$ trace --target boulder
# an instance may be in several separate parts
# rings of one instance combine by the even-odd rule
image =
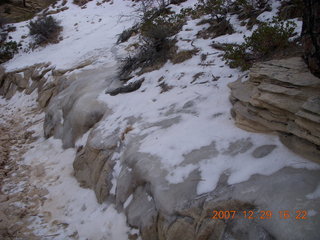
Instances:
[[[274,60],[255,64],[250,70],[249,77],[246,81],[238,80],[230,84],[231,92],[230,100],[233,105],[232,114],[236,121],[236,125],[245,130],[256,132],[271,132],[276,133],[281,136],[281,141],[293,151],[313,161],[320,162],[320,99],[319,95],[320,91],[320,79],[310,73],[306,65],[301,58],[296,57],[288,59]],[[257,157],[261,156],[260,151],[256,153]]]

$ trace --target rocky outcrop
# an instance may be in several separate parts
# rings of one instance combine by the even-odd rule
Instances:
[[[45,76],[47,72],[51,71],[53,69],[50,65],[50,63],[44,63],[42,64],[36,64],[32,66],[20,69],[10,72],[5,72],[5,69],[3,68],[0,69],[0,95],[4,96],[6,99],[10,99],[18,90],[20,92],[24,90],[26,94],[31,94],[34,90],[39,89],[39,97],[41,97],[41,88],[46,84],[47,80]]]
[[[91,134],[86,146],[79,149],[74,164],[75,176],[83,187],[93,188],[99,202],[110,201],[115,203],[119,211],[124,211],[127,217],[127,222],[131,227],[139,229],[143,240],[171,240],[188,239],[192,240],[227,239],[286,239],[287,235],[282,230],[286,222],[279,218],[278,211],[282,209],[295,209],[295,202],[297,198],[303,199],[301,209],[312,209],[318,206],[315,200],[305,198],[308,193],[313,192],[319,181],[319,171],[312,171],[286,168],[270,176],[256,175],[249,180],[239,184],[231,185],[227,184],[227,175],[221,175],[218,186],[214,191],[198,196],[195,191],[199,177],[198,172],[194,171],[184,182],[176,184],[170,184],[165,181],[165,173],[155,156],[138,152],[140,138],[126,139],[127,144],[121,142],[121,131],[116,131],[102,142],[98,140],[99,129],[95,129]],[[312,239],[317,236],[316,231],[305,231],[306,227],[313,229],[320,222],[311,220],[300,221],[296,224],[292,220],[290,228],[295,233],[291,239]],[[243,218],[243,211],[253,211],[258,214],[258,209],[273,212],[272,225],[269,220],[261,219],[255,220]],[[238,215],[233,219],[214,218],[214,211],[236,211]],[[274,145],[265,145],[256,149],[253,153],[258,159],[274,149]],[[247,147],[244,142],[238,149],[242,150]],[[280,190],[277,194],[273,194],[276,186]],[[125,148],[121,155],[121,148]],[[284,189],[291,189],[287,191],[280,191]],[[279,226],[278,230],[275,226]]]
[[[66,69],[56,69],[49,63],[35,64],[35,65],[19,69],[7,73],[4,68],[0,67],[0,96],[10,99],[17,92],[23,92],[28,95],[33,94],[36,90],[37,101],[40,108],[45,109],[46,113],[44,124],[44,135],[48,138],[52,136],[62,139],[64,148],[73,147],[76,140],[101,119],[107,109],[106,106],[97,100],[97,96],[108,83],[105,78],[111,68],[100,70],[78,71],[93,62],[88,60]],[[110,79],[114,79],[114,75],[111,75]],[[96,83],[93,85],[90,79]]]
[[[231,94],[230,98],[233,105],[232,112],[237,126],[248,131],[259,132],[270,132],[278,134],[282,142],[293,151],[313,161],[320,162],[320,79],[311,74],[301,58],[292,58],[281,60],[274,60],[267,62],[255,64],[250,70],[248,79],[244,81],[243,77],[228,85],[231,89]]]
[[[212,191],[201,195],[197,195],[197,184],[202,181],[198,169],[194,170],[181,182],[174,184],[168,182],[166,178],[168,173],[157,156],[139,151],[141,143],[146,136],[130,133],[117,127],[108,137],[103,134],[103,128],[98,124],[91,132],[85,146],[79,148],[73,165],[74,169],[74,174],[82,187],[93,189],[99,202],[109,201],[114,203],[119,211],[123,211],[127,217],[127,222],[131,227],[139,229],[143,240],[171,240],[188,239],[192,240],[229,239],[247,239],[251,240],[260,239],[287,239],[287,234],[282,230],[288,223],[279,218],[278,213],[281,209],[295,209],[299,198],[300,209],[316,209],[319,205],[316,200],[306,198],[306,195],[314,192],[320,180],[320,170],[312,170],[285,168],[269,176],[255,175],[247,181],[232,185],[228,185],[228,174],[222,174],[216,188]],[[184,156],[189,163],[195,163],[204,158],[222,156],[218,154],[234,156],[253,150],[252,154],[257,160],[269,154],[275,149],[276,145],[264,145],[251,149],[253,145],[248,138],[230,143],[229,147],[223,152],[217,151],[214,141],[208,146],[193,151]],[[320,222],[312,218],[302,221],[290,221],[292,239],[314,239],[317,235],[316,226]],[[261,210],[271,211],[273,215],[272,220],[258,219],[245,219],[242,212],[251,210],[257,213]],[[237,211],[237,216],[233,219],[214,218],[213,211]],[[160,122],[148,125],[151,127],[169,125],[174,123]],[[133,126],[140,120],[131,118],[128,122],[129,126]],[[112,113],[104,115],[104,119],[111,117]]]

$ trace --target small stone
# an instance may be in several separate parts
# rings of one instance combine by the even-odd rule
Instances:
[[[258,147],[253,151],[252,156],[256,158],[262,158],[270,154],[277,146],[275,145],[263,145],[259,147]]]

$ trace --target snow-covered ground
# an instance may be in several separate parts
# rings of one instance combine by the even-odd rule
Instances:
[[[222,173],[228,173],[228,184],[236,184],[247,180],[254,174],[270,175],[285,167],[316,169],[320,167],[296,155],[282,145],[276,136],[245,132],[235,126],[230,114],[229,91],[227,84],[236,80],[242,73],[236,69],[230,69],[222,59],[222,52],[211,47],[212,41],[223,43],[243,42],[243,36],[252,34],[245,27],[241,27],[235,16],[230,16],[230,20],[237,33],[212,39],[200,39],[196,37],[197,32],[206,26],[197,24],[201,19],[189,20],[177,37],[179,50],[188,50],[196,48],[200,51],[189,60],[179,64],[174,64],[169,61],[160,69],[132,78],[130,82],[145,78],[142,87],[136,92],[111,96],[104,93],[105,89],[101,89],[98,99],[111,109],[112,113],[98,124],[96,131],[100,132],[101,139],[108,137],[118,126],[123,132],[130,125],[128,118],[144,119],[134,123],[125,141],[135,135],[146,136],[141,141],[139,152],[146,153],[157,156],[162,168],[167,172],[166,181],[171,184],[176,184],[184,181],[192,171],[199,169],[201,179],[197,186],[197,194],[201,194],[214,190]],[[120,240],[128,238],[128,233],[132,234],[137,233],[126,225],[126,216],[122,213],[118,213],[113,204],[107,203],[97,204],[93,190],[81,188],[73,176],[72,164],[76,154],[76,148],[63,149],[61,140],[43,137],[43,114],[33,116],[36,121],[28,130],[34,130],[39,139],[32,143],[21,164],[30,165],[34,170],[28,183],[48,189],[45,202],[39,208],[39,214],[30,218],[30,229],[42,239],[103,239]],[[62,39],[59,43],[39,48],[33,51],[21,52],[3,66],[10,71],[37,63],[49,62],[58,69],[67,69],[89,59],[93,63],[85,69],[94,69],[106,64],[114,65],[118,54],[123,54],[127,45],[139,40],[135,36],[129,42],[116,46],[117,35],[139,20],[131,1],[122,1],[114,0],[113,4],[105,3],[97,6],[96,1],[89,2],[84,10],[68,1],[66,5],[69,9],[54,15],[63,25]],[[24,110],[19,114],[24,114],[37,105],[35,95],[28,96],[20,93],[9,100],[0,99],[1,111],[6,107],[16,114],[19,107]],[[217,154],[205,156],[189,164],[183,163],[187,154],[208,146],[213,146]],[[274,149],[266,157],[254,158],[253,151],[262,145],[274,145]],[[19,41],[22,35],[28,34],[27,22],[17,23],[17,31],[10,34],[14,40]],[[272,17],[280,3],[275,1],[272,12],[259,15],[260,20]],[[153,124],[170,119],[174,123],[164,128]],[[171,87],[168,91],[160,92],[159,79]],[[172,8],[177,11],[184,6],[191,6],[198,1],[187,1],[180,6]],[[76,145],[84,145],[89,132]],[[29,38],[24,39],[23,49],[27,49]],[[309,197],[319,196],[319,188],[315,193]],[[118,169],[113,184],[117,184]],[[205,60],[201,60],[201,55],[207,55]],[[241,147],[236,147],[239,142]]]

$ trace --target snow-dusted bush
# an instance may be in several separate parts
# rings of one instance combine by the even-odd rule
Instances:
[[[36,44],[38,44],[57,43],[59,34],[62,29],[62,27],[60,26],[58,21],[56,20],[51,16],[44,16],[46,17],[41,17],[34,21],[30,21],[29,25],[28,26],[30,31],[30,35],[32,35],[34,39]]]
[[[263,59],[269,56],[273,53],[277,51],[282,50],[289,46],[290,42],[290,38],[295,36],[294,32],[296,25],[293,21],[281,21],[274,18],[272,22],[262,23],[259,26],[252,34],[250,37],[245,37],[245,42],[240,45],[229,45],[226,49],[224,56],[224,58],[231,67],[240,67],[243,71],[249,68],[255,60],[259,59]]]
[[[14,56],[14,54],[18,52],[18,46],[17,42],[13,41],[11,41],[9,42],[1,43],[0,46],[0,64],[9,60]]]
[[[175,40],[170,38],[180,31],[185,21],[185,16],[181,14],[176,14],[167,9],[163,9],[161,10],[153,10],[148,12],[142,22],[140,27],[141,39],[143,43],[136,55],[127,57],[124,61],[120,70],[120,75],[122,79],[126,79],[131,72],[138,68],[142,69],[140,73],[153,70],[159,68],[169,59],[174,55],[176,50],[175,45]]]
[[[175,41],[170,39],[165,38],[160,42],[154,43],[150,42],[145,44],[141,46],[137,54],[133,56],[129,56],[124,59],[120,71],[120,78],[123,80],[127,80],[131,72],[141,67],[140,73],[151,71],[159,68],[172,56],[175,51]]]
[[[283,49],[289,45],[289,39],[295,35],[294,31],[296,26],[295,22],[289,21],[287,22],[275,20],[270,23],[264,23],[266,22],[261,23],[259,27],[253,33],[250,37],[245,38],[246,44],[252,52],[256,57],[261,57],[266,55],[278,49]]]

